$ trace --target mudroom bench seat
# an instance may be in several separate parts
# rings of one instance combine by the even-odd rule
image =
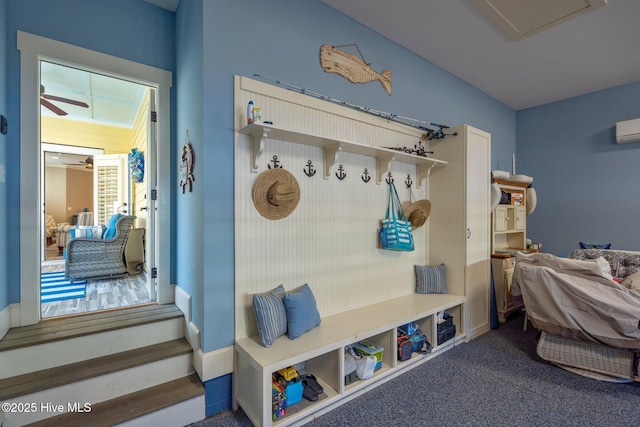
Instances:
[[[324,317],[320,325],[294,340],[282,335],[269,348],[262,346],[257,335],[237,339],[235,344],[234,395],[234,408],[241,407],[256,426],[281,426],[300,423],[326,412],[355,396],[439,354],[465,339],[463,314],[466,297],[452,294],[411,294],[382,302]],[[325,391],[315,403],[304,400],[288,408],[285,416],[273,421],[271,375],[280,369],[304,363],[304,372],[313,373]],[[382,368],[377,370],[372,379],[360,380],[345,385],[344,370],[344,346],[366,340],[384,349],[382,356]],[[415,321],[433,346],[431,353],[427,354],[414,353],[411,359],[401,362],[397,360],[396,327]],[[452,316],[458,328],[455,338],[440,345],[436,343],[437,329],[437,313],[445,310]]]

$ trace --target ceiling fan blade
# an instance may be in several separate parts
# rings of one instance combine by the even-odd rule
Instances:
[[[42,105],[58,115],[63,116],[67,115],[67,112],[66,112],[53,104],[45,99],[41,98],[40,100]]]
[[[63,102],[82,107],[88,108],[89,106],[88,104],[83,102],[66,98],[50,95],[46,94],[42,94],[42,98],[43,97],[49,100]]]

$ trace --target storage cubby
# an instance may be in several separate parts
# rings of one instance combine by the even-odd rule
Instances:
[[[352,391],[367,384],[370,381],[378,376],[382,376],[387,372],[395,367],[396,342],[395,341],[395,330],[389,330],[379,334],[353,342],[351,345],[364,341],[370,343],[375,346],[383,348],[382,357],[382,364],[381,368],[374,371],[373,378],[362,380],[357,380],[345,386],[344,391],[347,392]]]
[[[453,322],[456,326],[456,334],[454,338],[445,342],[441,344],[438,344],[437,339],[438,325],[437,320],[433,330],[434,332],[434,340],[433,345],[436,350],[443,347],[451,345],[455,342],[455,338],[462,334],[461,327],[463,324],[463,311],[462,306],[455,306],[443,311],[449,314],[452,318]]]
[[[309,401],[303,398],[300,402],[288,407],[287,412],[285,416],[273,422],[273,426],[287,424],[287,419],[295,418],[296,414],[308,412],[312,410],[314,405],[322,404],[325,399],[329,401],[339,395],[340,383],[338,375],[340,367],[341,359],[339,351],[335,350],[316,357],[311,358],[302,362],[297,362],[297,364],[305,366],[298,371],[298,375],[309,374],[313,374],[318,382],[323,388],[323,393],[318,396],[318,400],[314,402]]]
[[[458,327],[458,333],[452,342],[464,339],[465,335],[462,325],[465,297],[451,294],[413,294],[322,318],[320,325],[295,340],[290,340],[284,336],[277,339],[270,348],[262,346],[257,335],[236,340],[235,369],[235,399],[256,426],[281,426],[299,422],[329,406],[336,405],[345,397],[364,392],[374,383],[400,374],[406,369],[423,362],[436,355],[448,346],[435,347],[431,354],[414,353],[411,359],[400,364],[397,360],[397,346],[396,341],[397,327],[415,321],[432,343],[435,338],[437,312],[445,310],[453,316]],[[312,372],[325,391],[316,402],[303,401],[289,408],[286,415],[276,421],[272,421],[271,402],[271,375],[277,370],[302,363],[304,367],[300,372]],[[364,340],[384,348],[382,359],[382,368],[376,371],[372,378],[344,385],[344,346]]]

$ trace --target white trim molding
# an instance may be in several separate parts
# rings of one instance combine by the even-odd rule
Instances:
[[[234,346],[230,346],[210,352],[205,353],[199,348],[194,354],[194,367],[200,378],[203,382],[220,377],[234,372]]]
[[[232,373],[234,369],[234,346],[227,347],[210,352],[204,353],[200,347],[200,332],[196,325],[192,322],[191,315],[191,305],[192,297],[182,287],[175,285],[175,304],[183,313],[185,317],[185,338],[190,344],[194,351],[193,356],[193,365],[200,378],[204,382],[216,378],[220,376]]]
[[[19,310],[17,310],[18,304],[10,304],[0,311],[0,340],[4,337],[11,327],[18,325],[17,321],[14,317]]]

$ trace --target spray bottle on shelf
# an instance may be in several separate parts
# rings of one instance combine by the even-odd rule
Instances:
[[[254,104],[253,101],[249,101],[247,108],[247,124],[252,124],[253,122],[253,108]]]

